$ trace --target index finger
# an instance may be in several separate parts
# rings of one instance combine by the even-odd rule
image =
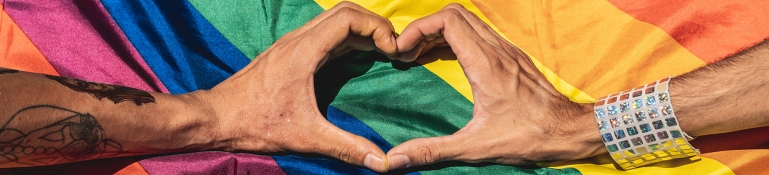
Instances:
[[[317,16],[306,23],[300,28],[296,30],[298,33],[302,33],[316,26],[327,18],[331,16],[341,9],[347,8],[351,8],[374,16],[378,16],[379,18],[386,19],[383,17],[379,16],[376,14],[364,8],[357,4],[351,2],[345,1],[344,1],[337,4],[333,7],[321,13]],[[389,26],[391,30],[394,30],[394,26],[390,23],[388,23]]]
[[[436,13],[417,20],[411,23],[406,27],[397,40],[398,51],[403,52],[411,50],[425,38],[434,38],[439,36],[443,36],[448,44],[452,47],[456,55],[460,57],[473,55],[475,51],[481,50],[479,43],[485,42],[479,31],[475,29],[465,16],[457,9],[447,7]],[[416,58],[401,58],[401,61],[411,61]]]
[[[388,54],[395,54],[397,48],[393,30],[389,21],[375,14],[366,12],[352,8],[341,8],[306,32],[309,37],[304,39],[311,43],[316,44],[321,48],[317,50],[320,54],[325,55],[340,45],[350,35],[358,35],[364,37],[372,37],[375,47]],[[367,46],[359,46],[362,47],[369,47]]]

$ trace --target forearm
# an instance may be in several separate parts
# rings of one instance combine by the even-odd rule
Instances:
[[[671,99],[676,115],[679,119],[682,129],[690,135],[697,136],[729,132],[765,126],[769,126],[769,101],[765,101],[769,94],[769,42],[765,41],[741,53],[724,60],[672,79],[670,87]]]
[[[65,78],[13,71],[0,68],[0,125],[0,163],[0,167],[14,167],[44,165],[79,161],[107,157],[176,152],[211,149],[216,148],[217,123],[204,104],[200,103],[194,95],[173,95],[158,93],[151,93],[129,88],[87,82]]]

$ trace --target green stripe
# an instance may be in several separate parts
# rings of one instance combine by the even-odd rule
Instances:
[[[294,0],[272,1],[248,0],[219,0],[215,1],[207,0],[188,0],[204,17],[245,55],[252,60],[260,53],[265,50],[280,37],[289,32],[299,27],[317,15],[324,11],[318,4],[310,0]]]
[[[444,135],[453,133],[462,127],[471,119],[473,105],[465,98],[444,81],[422,66],[412,64],[408,66],[408,70],[401,70],[393,68],[392,64],[388,62],[383,62],[386,58],[380,54],[369,54],[381,58],[376,62],[372,62],[371,68],[364,74],[351,80],[344,85],[334,101],[331,105],[357,117],[383,136],[390,144],[397,145],[414,138]]]
[[[472,117],[473,104],[465,98],[452,87],[432,72],[417,64],[392,63],[383,55],[371,52],[358,55],[356,58],[342,58],[330,63],[317,74],[317,92],[327,92],[339,89],[331,105],[356,117],[368,125],[392,145],[397,145],[409,140],[417,138],[439,136],[452,134],[467,124]],[[416,169],[425,174],[550,174],[554,173],[563,174],[581,174],[575,169],[571,168],[561,169],[544,168],[533,166],[525,168],[514,166],[508,166],[487,164],[483,165],[454,162],[445,162]],[[322,99],[334,98],[332,93],[318,97]]]

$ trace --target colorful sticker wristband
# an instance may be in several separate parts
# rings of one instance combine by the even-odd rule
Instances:
[[[699,150],[693,148],[688,141],[692,139],[681,130],[674,112],[668,90],[669,77],[639,88],[635,88],[628,92],[610,95],[597,101],[595,105],[595,116],[602,139],[611,156],[623,169],[628,170],[649,164],[679,158],[696,156],[692,159],[698,159]]]

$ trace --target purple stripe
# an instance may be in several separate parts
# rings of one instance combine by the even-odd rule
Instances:
[[[82,79],[92,81],[119,85],[157,92],[168,92],[167,89],[152,71],[136,50],[110,15],[105,9],[99,0],[80,0],[76,1],[56,0],[5,0],[5,10],[62,76]]]
[[[224,152],[199,152],[184,154],[156,157],[139,161],[139,164],[150,174],[213,174],[222,175],[245,174],[262,174],[279,175],[285,173],[270,156],[265,156],[241,153],[236,154]]]

